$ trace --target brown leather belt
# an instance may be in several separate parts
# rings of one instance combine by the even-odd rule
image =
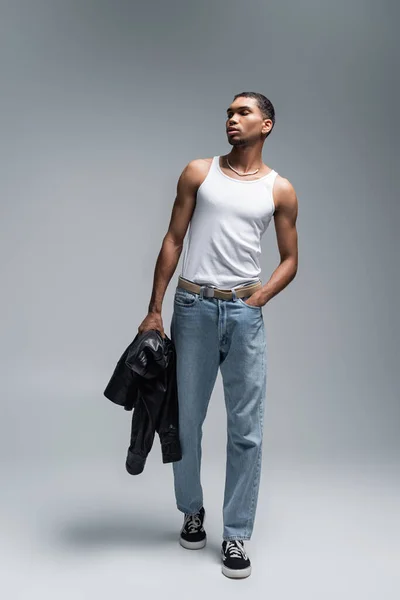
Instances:
[[[204,285],[200,285],[179,276],[178,281],[178,286],[192,292],[199,294],[202,286],[203,288],[203,293],[204,297],[214,297],[229,300],[233,299],[233,294],[231,290],[224,290],[216,287]],[[235,289],[236,295],[238,297],[244,297],[249,296],[262,287],[261,281],[252,284],[242,286]]]

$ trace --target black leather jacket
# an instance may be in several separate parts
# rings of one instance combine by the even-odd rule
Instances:
[[[103,394],[110,400],[128,410],[134,409],[132,418],[131,437],[125,467],[130,474],[135,475],[143,471],[147,457],[152,447],[156,430],[159,434],[163,464],[178,461],[182,458],[179,438],[177,385],[176,378],[176,354],[174,345],[167,335],[164,339],[158,330],[151,329],[137,335],[123,353]]]

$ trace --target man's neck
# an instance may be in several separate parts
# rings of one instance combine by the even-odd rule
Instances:
[[[242,172],[252,171],[263,166],[262,155],[259,149],[250,147],[248,148],[233,148],[229,154],[225,156],[229,161],[231,165]]]

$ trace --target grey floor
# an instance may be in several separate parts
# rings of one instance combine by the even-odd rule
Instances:
[[[183,517],[174,506],[172,466],[160,464],[159,454],[153,453],[142,475],[132,477],[124,471],[123,459],[104,461],[100,464],[48,463],[35,468],[29,464],[2,465],[1,478],[1,596],[6,600],[41,600],[133,598],[143,591],[147,598],[205,598],[207,593],[224,598],[243,598],[243,592],[277,600],[309,599],[328,600],[397,600],[400,596],[400,517],[399,513],[400,485],[398,469],[394,467],[315,468],[308,466],[276,466],[264,460],[259,500],[253,537],[246,545],[253,567],[252,576],[243,580],[231,580],[222,575],[220,567],[220,550],[222,527],[223,469],[203,461],[202,478],[206,511],[207,547],[198,551],[184,550],[177,541]]]

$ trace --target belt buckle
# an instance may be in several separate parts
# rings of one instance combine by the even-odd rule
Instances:
[[[208,298],[213,297],[214,297],[214,288],[213,288],[209,286],[204,286],[203,291],[203,295]]]

